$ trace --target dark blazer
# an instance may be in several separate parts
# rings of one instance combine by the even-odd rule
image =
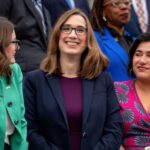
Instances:
[[[22,71],[25,72],[38,68],[39,64],[44,57],[46,56],[47,50],[47,39],[50,29],[51,25],[50,24],[50,19],[48,11],[44,8],[45,19],[47,27],[47,35],[44,34],[40,16],[34,5],[31,0],[0,0],[0,16],[4,16],[6,17],[15,24],[16,33],[17,37],[21,42],[20,49],[17,53],[16,58],[17,61],[21,67]]]
[[[24,93],[26,112],[25,116],[28,123],[28,138],[30,150],[70,150],[69,145],[69,130],[67,118],[64,103],[63,96],[60,84],[59,77],[54,75],[48,75],[43,72],[38,70],[30,73],[27,75],[24,84]],[[83,112],[82,133],[81,150],[118,150],[121,143],[122,131],[122,120],[119,112],[120,108],[114,91],[114,86],[112,82],[110,77],[107,73],[102,73],[97,79],[93,80],[82,80],[83,90]]]
[[[138,20],[138,18],[134,9],[132,5],[131,10],[131,19],[127,26],[125,27],[126,29],[131,35],[136,37],[137,36],[142,33]],[[150,0],[146,0],[146,5],[148,13],[148,32],[150,32]]]
[[[66,11],[70,9],[70,8],[67,2],[65,1],[67,0],[43,0],[44,2],[45,7],[47,8],[50,14],[51,18],[52,25],[54,25],[59,17]],[[89,6],[87,0],[74,0],[76,8],[79,8],[85,12],[87,16],[90,16],[90,11]]]

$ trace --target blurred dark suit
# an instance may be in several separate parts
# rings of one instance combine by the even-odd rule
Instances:
[[[20,65],[23,72],[24,73],[35,69],[38,68],[39,64],[44,57],[46,56],[47,46],[47,40],[49,32],[51,27],[50,23],[50,19],[48,11],[44,8],[43,11],[45,17],[45,21],[47,28],[47,35],[44,34],[41,18],[39,14],[32,1],[33,0],[0,0],[0,16],[4,16],[6,17],[15,24],[15,28],[17,37],[21,42],[20,49],[17,53],[16,58],[17,63]]]
[[[140,25],[138,21],[138,18],[134,9],[132,5],[131,10],[131,19],[127,26],[125,27],[126,31],[128,31],[131,35],[136,37],[137,36],[142,33],[142,31],[140,27]],[[148,13],[147,11],[148,15],[148,30],[150,33],[150,0],[146,0],[146,5],[147,9]]]
[[[60,15],[61,15],[66,11],[70,9],[70,8],[67,2],[65,1],[67,0],[44,0],[44,4],[45,6],[48,10],[50,14],[51,18],[52,25],[54,25]],[[88,17],[90,16],[90,11],[89,6],[87,0],[74,0],[75,4],[75,7],[78,8],[79,8],[85,12]]]

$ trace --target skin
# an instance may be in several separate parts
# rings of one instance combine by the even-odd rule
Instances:
[[[71,55],[80,57],[86,46],[86,34],[82,36],[78,36],[75,32],[75,30],[71,30],[73,31],[69,34],[63,33],[63,31],[60,35],[59,44],[59,48],[61,55],[66,55],[70,56]],[[74,15],[72,16],[63,24],[68,25],[69,25],[74,28],[76,28],[78,26],[82,26],[86,28],[86,23],[83,17],[79,15]]]
[[[16,62],[15,58],[16,50],[16,45],[14,43],[10,43],[8,47],[7,47],[5,51],[6,55],[6,56],[10,62],[11,63],[15,63]],[[16,40],[16,36],[15,31],[13,31],[11,41]]]
[[[126,5],[122,5],[122,8],[116,8],[111,5],[111,4],[107,4],[109,5],[104,6],[104,10],[103,13],[107,20],[107,25],[112,28],[116,30],[119,34],[120,32],[120,35],[122,35],[124,28],[125,25],[128,24],[129,20],[130,22],[131,14],[131,7],[127,7]]]
[[[70,77],[76,77],[78,73],[77,73],[80,67],[80,60],[81,56],[85,49],[87,44],[87,37],[86,33],[80,36],[76,34],[75,30],[71,30],[73,31],[69,34],[68,34],[61,32],[60,35],[59,43],[60,57],[60,61],[61,67],[63,74],[63,76]],[[75,28],[78,26],[82,26],[86,28],[86,23],[83,17],[79,15],[73,15],[63,24],[68,25],[69,25],[74,28]]]
[[[133,70],[136,76],[139,80],[142,80],[150,83],[150,42],[142,42],[137,48],[135,53],[133,57]]]
[[[143,107],[147,113],[150,113],[150,91],[149,93],[150,85],[150,42],[142,42],[137,48],[135,53],[133,57],[133,68],[134,74],[135,74],[137,78],[135,82],[135,86],[137,94],[140,100]]]

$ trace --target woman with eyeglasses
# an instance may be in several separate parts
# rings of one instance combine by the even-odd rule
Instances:
[[[84,13],[77,9],[73,9],[65,13],[60,17],[53,30],[49,43],[47,56],[41,64],[40,69],[27,74],[24,84],[24,94],[26,110],[26,117],[28,124],[28,134],[27,139],[29,143],[29,150],[105,150],[118,150],[121,143],[122,131],[122,120],[120,116],[120,110],[114,90],[114,85],[109,75],[103,72],[108,62],[106,58],[99,49],[93,34],[92,28],[88,19]]]
[[[94,31],[95,36],[100,48],[101,48],[102,52],[106,55],[109,60],[109,65],[107,69],[107,70],[111,75],[114,81],[122,81],[131,79],[131,78],[128,74],[126,69],[128,64],[128,55],[129,49],[134,39],[129,33],[124,30],[125,25],[127,25],[130,19],[131,1],[132,0],[95,0],[93,5],[92,12],[92,23]]]
[[[4,17],[0,17],[0,150],[26,150],[28,149],[28,145],[26,139],[26,128],[27,124],[24,117],[24,103],[22,91],[22,74],[20,68],[15,62],[15,57],[16,51],[19,47],[18,46],[19,42],[20,41],[16,40],[16,37],[14,29],[14,25]]]

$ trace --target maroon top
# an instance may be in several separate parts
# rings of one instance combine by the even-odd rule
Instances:
[[[77,77],[75,78],[73,78],[61,77],[61,85],[64,98],[64,102],[65,104],[68,121],[70,131],[69,132],[69,137],[71,148],[71,150],[80,150],[81,141],[82,133],[82,83],[81,79]]]

